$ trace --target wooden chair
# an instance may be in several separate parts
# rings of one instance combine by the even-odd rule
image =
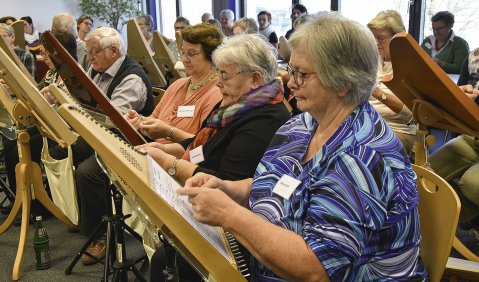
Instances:
[[[153,97],[154,107],[156,107],[162,98],[165,92],[166,91],[162,89],[157,87],[152,87]]]
[[[428,272],[430,281],[435,282],[440,280],[444,272],[449,256],[455,235],[461,205],[458,197],[453,188],[444,180],[433,172],[421,166],[413,165],[413,168],[417,176],[417,185],[419,193],[419,202],[420,228],[422,239],[420,250],[420,255]]]

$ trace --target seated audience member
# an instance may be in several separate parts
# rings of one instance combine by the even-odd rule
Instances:
[[[431,22],[433,34],[424,39],[421,46],[446,73],[455,74],[459,74],[461,69],[462,64],[466,58],[469,52],[469,47],[467,42],[462,38],[456,35],[452,29],[454,24],[454,15],[447,11],[441,11],[432,16]]]
[[[397,137],[382,118],[367,101],[376,83],[378,54],[374,38],[367,28],[336,13],[320,17],[302,26],[290,38],[292,52],[289,69],[291,73],[289,84],[298,100],[298,106],[304,113],[293,117],[277,131],[257,168],[253,179],[238,181],[225,181],[207,174],[197,174],[186,182],[185,188],[176,190],[179,194],[188,196],[197,220],[210,225],[219,226],[232,234],[255,257],[251,264],[251,281],[378,281],[383,280],[406,281],[426,281],[427,275],[419,255],[420,238],[416,177]]]
[[[170,172],[171,176],[181,183],[198,172],[205,172],[223,179],[238,180],[252,177],[255,169],[268,144],[276,131],[291,116],[283,103],[283,89],[280,81],[275,79],[277,71],[276,50],[261,37],[253,35],[239,35],[227,39],[213,54],[213,60],[220,73],[220,79],[216,82],[223,95],[223,99],[213,110],[197,134],[177,144],[160,145],[158,150],[153,143],[143,147],[148,154],[152,156],[159,165]],[[180,275],[180,281],[185,281],[184,275],[195,275],[194,270],[188,271],[182,268],[188,264],[181,258],[177,258]],[[200,151],[204,158],[201,162],[191,157],[194,151]],[[161,268],[154,267],[159,271],[153,271],[151,281],[159,281],[155,274],[161,275]],[[179,153],[170,156],[166,151],[173,151]],[[171,168],[175,169],[175,173],[171,173]],[[156,265],[154,259],[151,265]],[[200,280],[198,276],[194,281]],[[254,140],[254,145],[249,141]],[[143,126],[143,130],[149,127]]]
[[[211,24],[221,31],[222,34],[222,27],[220,22],[216,19],[209,19],[207,22]]]
[[[59,13],[54,16],[52,20],[51,30],[52,32],[59,31],[68,32],[72,34],[76,38],[78,37],[77,26],[77,22],[74,17],[66,13]],[[88,72],[90,65],[85,52],[86,46],[85,42],[77,39],[77,60],[84,70]]]
[[[228,9],[225,9],[220,12],[220,21],[222,26],[222,30],[226,37],[227,36],[232,36],[233,34],[233,28],[235,17],[234,13],[232,10]]]
[[[413,151],[416,131],[416,126],[413,118],[412,113],[398,97],[382,83],[385,80],[391,80],[393,73],[389,45],[394,35],[397,33],[406,31],[401,17],[399,13],[393,10],[386,10],[378,13],[375,18],[370,21],[367,25],[375,37],[379,53],[378,80],[378,84],[374,89],[369,101],[378,113],[383,117],[399,138],[407,154],[411,155]]]
[[[210,19],[214,19],[213,15],[210,13],[204,13],[201,18],[202,23],[208,22]]]
[[[141,66],[126,54],[126,47],[120,35],[115,29],[108,27],[101,27],[92,31],[85,37],[87,58],[92,66],[87,73],[108,98],[113,106],[121,113],[126,113],[128,109],[132,109],[144,115],[149,115],[153,109],[153,99],[151,89],[151,83]],[[76,168],[75,173],[75,180],[80,210],[80,233],[87,236],[91,236],[105,213],[106,204],[111,204],[111,199],[105,199],[105,183],[107,177],[97,162],[93,149],[81,138],[72,147],[74,164]],[[105,255],[105,242],[101,235],[88,247],[87,252],[101,260]],[[50,150],[50,155],[56,159],[66,158],[67,154],[66,150],[55,147]],[[89,265],[96,263],[93,259],[85,255],[82,258],[82,264]]]
[[[285,35],[285,39],[289,39],[292,34],[293,34],[295,30],[294,23],[298,17],[299,17],[302,15],[307,15],[308,13],[307,9],[304,5],[300,4],[295,4],[292,9],[291,16],[291,22],[293,26],[292,29],[288,30]]]
[[[257,16],[259,27],[259,33],[266,37],[267,38],[269,43],[270,43],[276,48],[278,48],[278,37],[272,25],[271,26],[272,21],[272,17],[270,12],[266,11],[260,11]]]
[[[40,50],[45,62],[49,68],[46,74],[38,84],[37,87],[45,96],[49,102],[54,102],[54,101],[48,91],[48,86],[52,84],[57,84],[58,87],[63,88],[65,85],[57,73],[54,66],[49,57],[49,55],[40,44]],[[15,194],[16,188],[15,166],[19,163],[19,158],[16,140],[12,140],[4,139],[5,145],[5,160],[8,183],[9,183],[9,187]],[[36,127],[28,128],[28,132],[30,135],[30,143],[31,157],[34,162],[40,163],[41,157],[41,152],[43,145],[43,139]],[[75,37],[69,33],[63,32],[53,32],[53,34],[63,47],[69,52],[72,57],[76,59],[76,44]],[[35,207],[34,213],[39,212],[38,207]]]
[[[186,28],[190,26],[190,24],[189,20],[183,17],[178,17],[175,22],[174,25],[175,32],[177,31],[181,32]],[[176,61],[179,61],[180,59],[180,53],[178,49],[176,39],[168,44],[168,47],[174,56]]]
[[[40,43],[39,34],[38,30],[34,27],[32,19],[30,16],[26,16],[21,18],[20,19],[24,21],[24,33],[25,41],[26,41],[29,48],[37,47]]]
[[[5,17],[0,18],[0,23],[4,23],[10,25],[16,21],[17,21],[17,19],[13,17],[9,16],[5,16]]]
[[[182,33],[183,41],[181,52],[181,59],[190,77],[180,78],[168,87],[162,98],[149,117],[145,117],[130,109],[125,117],[136,129],[140,129],[140,123],[149,127],[142,130],[143,134],[161,143],[169,143],[173,141],[180,141],[184,139],[181,133],[187,132],[187,136],[195,133],[200,129],[201,125],[213,108],[222,98],[219,88],[215,85],[218,77],[211,58],[213,52],[222,42],[223,34],[210,24],[204,23],[185,28]]]
[[[83,15],[79,17],[77,21],[77,28],[78,36],[77,40],[80,41],[84,41],[87,34],[92,31],[94,21],[93,18],[87,15]]]
[[[154,24],[153,19],[150,15],[141,15],[143,16],[138,16],[136,19],[140,29],[147,43],[150,47],[150,49],[154,51],[153,40],[153,35],[152,33]]]
[[[466,230],[471,229],[479,232],[479,141],[473,136],[461,135],[446,143],[431,155],[428,160],[431,166],[437,174],[453,185],[461,200],[460,228]],[[461,72],[458,84],[465,94],[479,105],[479,100],[476,95],[479,95],[477,70],[479,66],[478,48],[471,52],[468,58],[464,63],[465,66]],[[474,238],[474,242],[478,242],[479,238]]]
[[[234,35],[245,34],[257,34],[258,32],[258,26],[255,20],[251,18],[247,18],[246,17],[238,19],[234,24],[233,27],[233,33]]]
[[[36,73],[35,70],[35,60],[34,56],[30,52],[20,48],[14,44],[15,38],[15,32],[12,26],[5,24],[0,24],[0,35],[3,36],[7,44],[10,45],[18,57],[30,74],[34,77]]]

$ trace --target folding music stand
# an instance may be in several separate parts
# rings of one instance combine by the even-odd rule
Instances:
[[[415,144],[415,164],[422,166],[428,166],[427,159],[426,137],[427,133],[426,127],[431,126],[473,136],[479,137],[479,106],[469,98],[463,92],[448,76],[426,53],[409,34],[403,32],[395,35],[390,44],[391,59],[394,71],[392,80],[384,82],[404,103],[411,110],[416,121],[420,125]],[[467,249],[456,237],[452,246],[463,256],[470,260],[479,262],[479,258]]]
[[[25,49],[26,45],[24,33],[24,21],[22,20],[18,20],[14,22],[11,25],[15,31],[15,39],[14,41],[15,45],[16,45],[22,49]]]
[[[4,223],[0,227],[0,234],[6,232],[11,226],[22,206],[22,216],[21,229],[18,250],[13,269],[12,280],[19,280],[21,265],[23,258],[28,229],[30,212],[30,205],[33,194],[53,215],[69,226],[74,226],[70,221],[50,199],[47,194],[43,185],[41,171],[39,165],[31,160],[29,141],[30,136],[25,127],[35,125],[39,130],[42,135],[47,136],[62,145],[67,146],[72,144],[76,141],[76,137],[67,125],[50,106],[27,76],[21,71],[2,49],[0,49],[0,76],[13,91],[18,99],[13,106],[11,115],[17,121],[17,141],[20,160],[16,167],[16,178],[17,182],[16,197],[11,211]],[[2,102],[4,105],[10,96],[3,91]]]
[[[156,63],[153,59],[154,52],[151,50],[146,41],[138,26],[136,19],[130,19],[127,24],[127,44],[128,48],[127,53],[141,65],[150,79],[153,85],[157,87],[167,87],[168,85],[167,81]]]

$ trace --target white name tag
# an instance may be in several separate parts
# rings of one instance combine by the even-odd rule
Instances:
[[[273,193],[277,194],[285,199],[289,199],[294,191],[301,183],[301,181],[291,177],[287,175],[283,175],[273,188]]]
[[[424,44],[426,45],[425,46],[429,49],[433,48],[432,47],[432,45],[428,42]]]
[[[177,113],[177,117],[192,117],[194,116],[195,106],[193,105],[191,106],[179,106],[178,109]]]
[[[193,164],[197,164],[203,162],[204,160],[203,149],[203,145],[201,145],[197,147],[196,148],[191,150],[189,154],[190,154],[190,160]]]

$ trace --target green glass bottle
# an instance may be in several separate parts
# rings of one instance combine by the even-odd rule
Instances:
[[[49,242],[49,238],[45,228],[42,223],[42,216],[37,216],[36,218],[34,240],[33,242],[35,253],[36,260],[35,265],[36,269],[47,269],[51,267],[50,249]]]

